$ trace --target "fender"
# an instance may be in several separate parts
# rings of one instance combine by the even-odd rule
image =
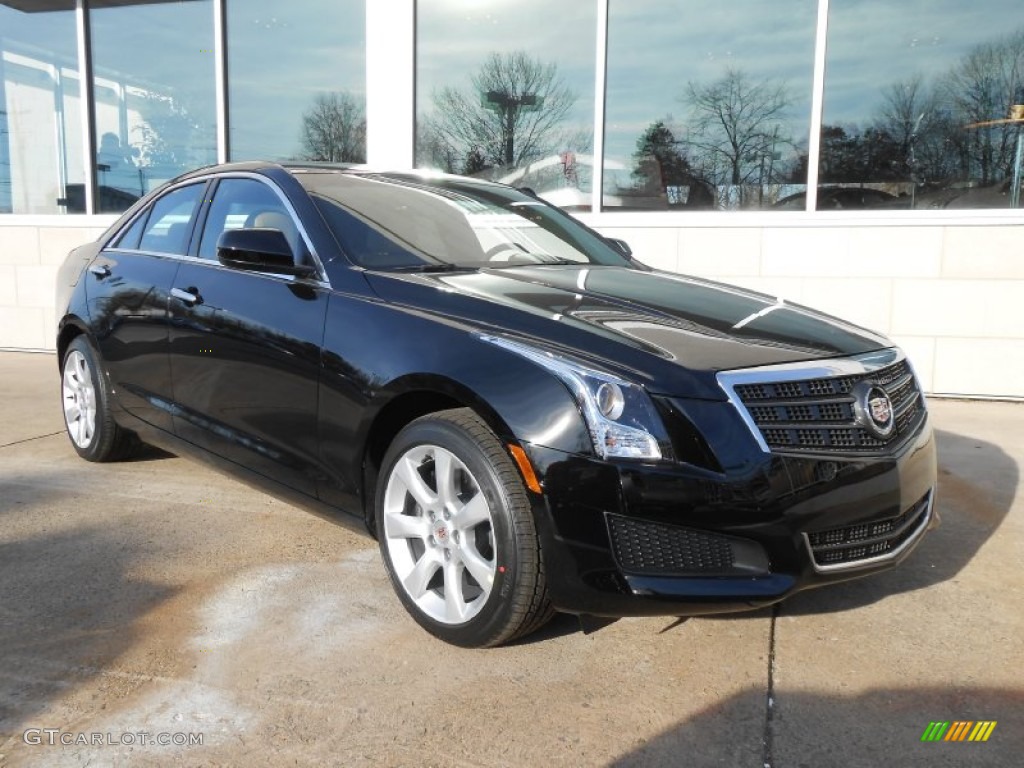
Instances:
[[[592,454],[590,434],[575,400],[561,380],[537,364],[478,338],[475,330],[446,317],[428,316],[363,298],[332,296],[325,331],[319,399],[320,446],[322,467],[339,489],[338,506],[349,507],[362,496],[364,448],[381,414],[395,401],[417,395],[439,403],[439,407],[472,407],[503,440],[538,445],[568,453]],[[417,414],[412,406],[413,417],[438,408],[429,407]]]

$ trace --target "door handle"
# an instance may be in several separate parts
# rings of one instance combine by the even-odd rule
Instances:
[[[110,266],[94,264],[89,266],[89,272],[101,279],[111,276]]]
[[[197,304],[201,303],[201,297],[198,292],[198,289],[191,287],[187,290],[183,290],[178,288],[171,288],[171,296],[180,300],[189,306],[193,306]]]

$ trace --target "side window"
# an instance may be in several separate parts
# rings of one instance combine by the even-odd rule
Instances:
[[[203,231],[199,252],[201,258],[215,260],[218,237],[226,230],[240,228],[272,228],[282,230],[295,253],[301,259],[306,253],[298,228],[276,193],[266,184],[255,179],[245,178],[227,178],[220,181],[216,189]]]
[[[186,254],[191,223],[199,204],[206,183],[199,183],[180,188],[165,195],[156,201],[151,211],[139,244],[141,250],[181,255]]]
[[[147,212],[145,211],[137,216],[133,222],[121,235],[114,244],[113,247],[122,249],[133,250],[138,249],[141,237],[148,218]]]

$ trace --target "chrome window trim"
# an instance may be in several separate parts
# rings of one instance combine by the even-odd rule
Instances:
[[[121,249],[107,245],[114,241],[144,213],[148,211],[161,198],[177,189],[192,184],[234,178],[249,178],[265,184],[270,187],[281,202],[292,219],[309,253],[318,272],[318,277],[305,280],[331,288],[330,283],[323,263],[306,229],[287,196],[273,180],[262,174],[249,171],[227,171],[204,174],[191,177],[172,184],[161,191],[159,195],[145,205],[108,238],[101,249],[105,250],[160,256],[221,266],[219,262],[186,255],[130,249]],[[268,273],[254,273],[280,278],[296,279],[292,276],[272,275]],[[201,205],[209,204],[209,201],[203,201]]]
[[[236,178],[246,178],[255,180],[265,184],[270,187],[282,203],[295,224],[300,235],[321,276],[325,278],[326,274],[323,264],[316,250],[313,246],[312,241],[300,218],[297,214],[291,202],[277,184],[271,179],[263,174],[246,171],[228,171],[219,173],[210,174],[209,179],[222,180]]]
[[[230,271],[236,274],[242,272],[246,274],[257,275],[278,280],[284,282],[298,282],[328,289],[332,288],[331,284],[325,279],[314,277],[307,277],[301,278],[296,276],[246,270],[240,270],[220,264],[219,262],[188,255],[181,255],[152,251],[115,248],[106,248],[104,252],[119,253],[131,255],[140,255],[173,260],[184,263],[203,265],[213,268]]]
[[[144,205],[139,208],[125,223],[114,232],[111,236],[107,237],[100,250],[111,250],[115,249],[120,251],[129,252],[133,249],[121,248],[110,245],[121,238],[140,218],[149,214],[152,205]]]
[[[763,452],[768,454],[772,452],[748,409],[736,392],[736,387],[745,384],[759,384],[856,375],[866,375],[905,360],[905,354],[896,346],[845,358],[815,360],[731,370],[717,372],[716,378],[720,386]]]
[[[112,237],[108,238],[101,250],[108,250],[108,244],[118,239],[143,215],[149,215],[156,203],[166,196],[186,187],[196,185],[207,186],[206,180],[192,179],[166,188],[163,192],[144,205],[140,206],[139,210],[121,227],[117,231]],[[144,251],[140,249],[118,249],[127,252],[139,252],[154,253],[169,256],[178,256],[178,254],[166,252]],[[193,216],[197,218],[205,202],[202,198],[202,189],[200,191],[199,207],[194,209]],[[146,233],[146,228],[144,228],[140,240],[140,244]],[[147,228],[149,223],[147,220]]]
[[[160,195],[156,195],[144,205],[139,206],[138,210],[119,227],[111,232],[105,233],[101,250],[114,249],[110,244],[115,241],[143,215],[148,215],[153,205],[166,194],[191,184],[206,184],[210,178],[205,176],[201,178],[191,178],[172,185],[161,186],[144,196],[134,203],[133,207],[143,200],[146,196],[159,192]],[[127,252],[143,252],[136,249],[116,249]],[[160,254],[164,255],[175,255],[173,254]],[[119,215],[124,215],[125,211]],[[200,202],[200,206],[204,203]]]
[[[849,571],[881,564],[895,559],[917,542],[929,527],[933,518],[933,507],[935,495],[935,490],[933,486],[927,493],[926,509],[919,524],[911,535],[901,544],[896,548],[881,555],[849,562],[831,565],[819,565],[815,560],[808,533],[802,533],[814,570],[819,573],[832,573],[844,571]]]

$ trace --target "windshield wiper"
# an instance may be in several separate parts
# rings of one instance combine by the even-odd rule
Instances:
[[[382,271],[401,272],[436,273],[475,269],[477,267],[466,265],[462,265],[454,263],[422,263],[424,264],[393,266],[387,267]]]
[[[592,266],[588,263],[567,259],[552,258],[533,261],[512,261],[504,263],[491,263],[487,264],[487,269],[501,269],[538,267],[545,266],[570,266],[583,267]]]

